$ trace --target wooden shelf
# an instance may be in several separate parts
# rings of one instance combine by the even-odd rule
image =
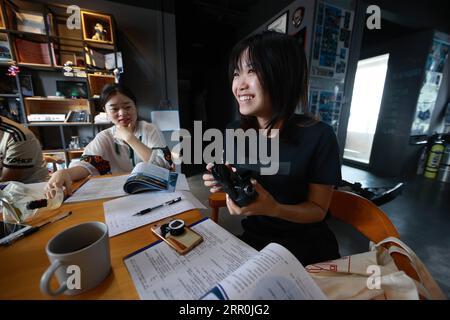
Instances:
[[[72,111],[84,111],[87,115],[91,116],[91,106],[89,100],[85,99],[50,98],[44,97],[28,97],[24,99],[25,115],[27,116],[33,114],[64,114],[66,120],[68,114]],[[93,122],[69,122],[59,121],[57,122],[47,121],[28,122],[28,126],[70,126],[91,125]]]
[[[44,64],[26,63],[18,63],[19,68],[20,67],[23,67],[38,70],[52,70],[55,68],[51,65]]]
[[[50,150],[42,150],[42,153],[45,154],[63,153],[66,151],[63,149],[52,149]]]
[[[30,127],[49,126],[55,126],[53,127],[62,126],[85,126],[90,125],[99,126],[112,125],[112,123],[101,123],[83,122],[30,122],[24,125]]]
[[[63,64],[69,60],[79,65],[71,67],[75,72],[67,75],[68,80],[87,83],[87,97],[96,94],[90,92],[101,79],[112,80],[113,70],[106,70],[104,65],[100,65],[100,69],[84,64],[81,60],[86,61],[86,48],[102,54],[117,53],[117,49],[115,24],[113,16],[107,13],[81,9],[85,13],[80,14],[81,30],[69,30],[66,25],[67,19],[70,15],[67,11],[67,5],[48,4],[26,0],[0,1],[0,7],[7,2],[7,6],[0,11],[6,11],[6,16],[1,20],[5,23],[0,25],[0,37],[8,40],[11,54],[11,60],[0,60],[0,66],[4,69],[15,63],[21,68],[24,73],[32,75],[33,81],[54,80],[48,73],[52,73],[58,78],[62,77],[65,72]],[[76,155],[81,154],[84,150],[68,150],[66,135],[69,131],[73,134],[87,134],[89,130],[94,135],[104,127],[110,127],[112,123],[94,123],[94,99],[64,99],[34,96],[26,97],[22,94],[24,90],[19,86],[17,94],[9,93],[14,91],[9,89],[4,94],[0,94],[0,98],[18,99],[20,103],[21,119],[24,125],[39,133],[42,144],[50,148],[62,148],[55,150],[46,150],[45,153],[64,153],[67,159],[69,154]],[[19,23],[14,11],[32,12],[43,19],[35,19],[38,25],[32,29],[24,23]],[[105,41],[94,40],[92,36],[96,33],[95,28],[96,23],[101,23],[106,30]],[[58,114],[65,115],[60,118],[52,117],[42,117],[43,121],[29,122],[27,117],[31,114],[35,115],[39,114],[44,115]],[[85,120],[90,122],[66,122],[62,120],[70,118],[75,121],[81,121]],[[43,94],[41,86],[37,86],[35,94]],[[94,83],[94,87],[89,86],[88,74]],[[101,77],[92,74],[103,74]],[[55,94],[53,91],[45,94]],[[60,121],[48,121],[55,119]]]
[[[54,98],[44,97],[35,96],[31,97],[27,97],[26,100],[41,101],[59,101],[74,102],[74,101],[86,103],[88,102],[88,99],[79,99],[61,98]]]
[[[21,67],[37,70],[50,71],[62,71],[64,66],[56,65],[38,64],[30,63],[18,63],[18,66]],[[74,66],[76,67],[72,67],[73,69],[82,70],[86,71],[86,73],[93,73],[98,72],[110,74],[113,74],[113,70],[101,69],[92,68],[86,67],[78,67]],[[0,66],[4,65],[5,66],[9,66],[13,63],[11,62],[1,62],[0,60]],[[83,78],[85,77],[81,77],[79,78]]]
[[[70,154],[77,154],[81,153],[81,155],[84,151],[84,147],[83,149],[78,149],[74,150],[76,149],[71,150],[73,149],[69,149],[66,151]]]
[[[26,125],[31,126],[78,126],[93,125],[93,123],[87,122],[30,122]]]
[[[8,66],[12,65],[12,62],[14,61],[10,60],[0,60],[0,66]]]
[[[70,150],[67,150],[67,158],[68,162],[69,162],[76,158],[80,158],[84,151],[84,149],[72,150],[68,149]]]
[[[36,33],[21,31],[9,29],[7,32],[13,35],[19,35],[32,36],[37,37],[35,36],[41,37],[46,39],[44,40],[47,40],[47,36],[44,32],[44,34],[40,33]]]
[[[81,42],[82,44],[83,40],[84,39],[72,37],[67,37],[52,35],[48,36],[52,39],[61,40],[65,40],[70,41]]]
[[[0,94],[0,98],[18,98],[19,96],[19,94]]]
[[[72,66],[72,69],[87,71],[85,70],[86,68],[84,67]],[[53,68],[56,70],[63,70],[64,66],[59,65],[55,65]]]

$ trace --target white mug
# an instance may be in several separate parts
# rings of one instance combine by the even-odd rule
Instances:
[[[98,222],[88,222],[74,226],[63,231],[52,238],[48,243],[46,247],[46,252],[49,258],[51,265],[41,277],[40,288],[43,293],[53,296],[59,295],[63,293],[67,295],[76,295],[87,291],[95,287],[103,281],[109,273],[111,267],[109,245],[108,228],[104,223]],[[54,292],[50,287],[50,280],[54,273],[56,274],[60,287]]]

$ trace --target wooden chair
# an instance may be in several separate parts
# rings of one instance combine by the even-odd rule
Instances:
[[[226,194],[223,192],[218,192],[210,195],[208,199],[209,199],[209,204],[212,210],[211,217],[211,218],[214,222],[218,223],[219,213],[219,209],[222,207],[226,207]]]
[[[400,235],[386,214],[378,207],[369,200],[351,192],[334,190],[332,199],[330,205],[329,210],[332,216],[352,226],[371,241],[378,242],[388,237],[393,237],[400,238]],[[226,202],[225,193],[221,192],[209,195],[209,204],[212,209],[211,219],[218,223],[218,217],[219,209],[226,206]],[[392,256],[398,268],[414,279],[419,281],[419,277],[407,258],[397,253],[393,253]],[[391,245],[387,244],[386,249]]]
[[[57,170],[57,164],[61,164],[65,162],[64,160],[48,155],[44,155],[44,159],[47,163],[51,163],[53,167],[53,172],[56,172]]]

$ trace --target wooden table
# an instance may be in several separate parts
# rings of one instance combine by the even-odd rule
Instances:
[[[50,212],[45,216],[53,216],[64,211],[73,211],[70,216],[46,226],[37,232],[17,241],[8,247],[0,247],[0,300],[9,299],[55,299],[41,293],[39,286],[41,277],[50,264],[45,249],[47,242],[58,233],[71,226],[88,221],[99,221],[104,222],[103,200],[61,205],[59,209]],[[131,278],[122,259],[127,255],[157,240],[150,230],[149,225],[109,238],[110,243],[111,263],[112,268],[108,277],[97,287],[80,295],[72,296],[61,295],[56,299],[139,299]],[[176,216],[190,224],[202,218],[199,210],[191,210]],[[58,288],[57,279],[53,277],[52,288]]]

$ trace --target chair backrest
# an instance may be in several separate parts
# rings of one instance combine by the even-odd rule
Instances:
[[[332,199],[329,208],[331,215],[340,220],[352,226],[371,241],[377,243],[389,237],[393,237],[400,238],[399,234],[395,227],[386,214],[382,210],[369,200],[353,193],[344,191],[334,190]],[[212,220],[218,223],[219,208],[226,206],[225,192],[210,194],[209,203],[212,209]],[[396,253],[391,254],[398,268],[414,279],[419,280],[418,276],[406,257]],[[386,248],[391,246],[387,243]]]
[[[393,237],[400,238],[398,231],[388,217],[382,210],[369,200],[351,192],[334,190],[333,196],[329,208],[331,215],[344,222],[352,226],[371,241],[377,243],[389,237]],[[407,257],[394,252],[392,257],[398,268],[414,279],[419,281],[419,277]],[[389,248],[392,244],[388,244],[384,247]]]
[[[388,237],[400,237],[398,232],[386,214],[378,207],[369,200],[353,193],[345,191],[334,190],[333,196],[329,208],[331,215],[344,222],[352,226],[365,236],[371,241],[378,242]]]

